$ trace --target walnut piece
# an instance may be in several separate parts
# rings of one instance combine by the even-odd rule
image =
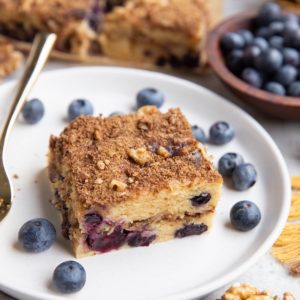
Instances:
[[[171,156],[171,153],[164,147],[160,146],[157,151],[157,153],[161,156],[165,158],[167,158]]]
[[[148,106],[144,106],[138,109],[137,114],[138,112],[138,115],[142,116],[146,115],[150,115],[155,114],[159,112],[159,110],[154,106],[146,105]]]
[[[120,192],[124,191],[127,187],[127,184],[121,181],[113,179],[110,184],[110,188],[116,191]]]
[[[140,165],[144,165],[152,160],[152,158],[148,151],[147,152],[146,148],[139,148],[137,149],[129,149],[127,152],[128,156],[132,159],[138,164]]]

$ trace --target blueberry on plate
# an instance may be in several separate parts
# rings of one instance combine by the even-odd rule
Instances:
[[[246,65],[249,66],[253,66],[255,59],[260,55],[262,50],[256,45],[251,45],[247,46],[243,54],[244,56],[243,58]]]
[[[278,49],[282,49],[284,45],[284,41],[283,37],[279,36],[273,36],[269,39],[269,43],[270,47]]]
[[[38,99],[33,99],[31,100],[26,102],[23,107],[22,112],[23,117],[25,121],[29,124],[35,124],[41,120],[44,115],[45,111],[44,105],[42,101]]]
[[[241,164],[235,168],[232,174],[233,185],[235,189],[241,191],[246,190],[253,186],[256,182],[257,178],[257,173],[255,168],[252,164],[248,163],[244,163],[242,164]]]
[[[71,293],[77,292],[81,290],[85,284],[86,280],[86,272],[82,265],[75,261],[66,261],[57,266],[53,274],[53,282],[55,287],[62,293],[68,294]]]
[[[110,114],[109,116],[121,115],[125,114],[123,112],[119,111],[115,111],[111,113]]]
[[[261,24],[267,25],[274,21],[279,20],[281,16],[281,9],[279,5],[273,2],[271,2],[263,5],[259,12],[257,17],[259,21],[260,25]]]
[[[211,143],[218,145],[223,145],[228,143],[234,138],[235,132],[234,128],[228,123],[224,121],[221,121],[217,122],[210,127],[209,134],[209,138]]]
[[[283,63],[283,57],[280,51],[276,49],[272,48],[270,48],[260,53],[262,54],[258,56],[255,61],[255,67],[260,70],[266,73],[272,73],[278,70],[279,70]]]
[[[261,218],[261,214],[260,210],[256,204],[250,201],[245,200],[237,203],[233,206],[230,212],[230,220],[233,227],[238,230],[244,232],[249,231],[256,227],[260,222]]]
[[[293,66],[289,65],[285,65],[277,71],[274,80],[285,86],[287,86],[289,85],[296,80],[297,74],[298,73],[296,68]]]
[[[254,87],[259,88],[261,87],[263,83],[263,79],[261,74],[256,70],[252,68],[247,68],[243,70],[241,77],[243,80],[249,84]]]
[[[300,57],[299,53],[296,49],[292,48],[283,48],[282,51],[283,56],[284,64],[287,64],[292,65],[296,67],[299,66],[300,61]]]
[[[231,176],[235,168],[241,164],[244,163],[244,159],[243,158],[240,154],[231,152],[223,155],[219,160],[218,165],[218,169],[221,175],[224,176],[228,177]]]
[[[41,218],[37,218],[26,222],[19,230],[18,239],[23,248],[27,251],[36,253],[44,251],[51,247],[56,237],[56,231],[52,223],[46,219]]]
[[[225,60],[228,68],[231,72],[237,75],[242,71],[244,64],[244,54],[243,50],[239,49],[234,49],[227,55]]]
[[[269,47],[268,41],[265,38],[261,37],[255,37],[252,44],[258,47],[263,51],[267,50]]]
[[[196,125],[195,125],[193,126],[192,127],[192,131],[193,135],[199,142],[204,143],[206,142],[206,137],[205,133],[203,129]]]
[[[254,38],[253,34],[250,30],[244,29],[241,30],[240,31],[239,29],[238,34],[241,35],[244,40],[246,45],[250,45],[253,41],[253,37]]]
[[[72,120],[82,115],[92,115],[94,111],[93,107],[90,101],[85,99],[78,99],[71,102],[68,109],[68,114],[69,120]]]
[[[244,38],[240,34],[233,32],[228,32],[224,34],[221,40],[221,46],[224,51],[231,51],[231,50],[239,48],[239,49],[244,48],[245,44],[246,44]]]
[[[138,108],[146,105],[152,105],[158,107],[156,108],[160,108],[163,105],[164,101],[164,96],[161,92],[154,88],[146,88],[142,90],[137,94],[137,106]]]
[[[286,93],[286,91],[285,87],[281,84],[277,82],[270,81],[265,84],[264,89],[269,92],[277,95],[284,96]]]
[[[288,95],[294,97],[300,97],[300,81],[296,81],[292,83],[288,88]]]

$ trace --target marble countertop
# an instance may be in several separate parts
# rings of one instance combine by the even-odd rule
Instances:
[[[291,175],[300,174],[300,122],[293,122],[271,119],[255,110],[243,103],[221,84],[217,78],[212,74],[207,74],[201,78],[191,77],[187,78],[210,89],[240,106],[255,118],[269,133],[275,141],[280,149],[286,161]],[[235,282],[244,282],[252,284],[262,289],[269,289],[275,294],[282,295],[284,291],[289,291],[299,298],[300,294],[300,278],[295,278],[289,275],[287,270],[273,259],[271,255],[268,253],[260,259],[258,263],[242,276],[236,279]],[[262,0],[225,0],[225,14],[230,15],[242,10],[254,9],[264,1]],[[204,298],[206,300],[216,300],[221,296],[226,287]],[[72,66],[60,63],[50,63],[47,69],[54,69]],[[12,298],[3,294],[0,291],[0,300],[11,300]]]

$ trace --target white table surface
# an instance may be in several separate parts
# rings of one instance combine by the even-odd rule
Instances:
[[[290,122],[271,119],[252,109],[248,106],[244,104],[221,84],[213,74],[207,74],[200,78],[190,77],[189,79],[210,89],[242,107],[259,121],[271,135],[282,152],[288,166],[291,175],[300,174],[300,122]],[[268,289],[281,296],[285,291],[290,291],[300,300],[300,278],[295,278],[289,275],[286,269],[281,265],[275,261],[271,255],[268,253],[260,259],[258,263],[242,276],[234,281],[252,284],[262,289]],[[254,9],[266,0],[225,0],[225,15],[231,15],[242,10]],[[215,300],[219,298],[227,287],[225,287],[220,290],[204,298],[206,300]],[[47,67],[47,69],[53,69],[69,67],[74,65],[52,62]],[[0,292],[0,300],[11,300],[12,298]],[[12,78],[18,78],[19,74],[15,74]]]

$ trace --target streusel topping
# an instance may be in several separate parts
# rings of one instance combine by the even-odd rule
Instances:
[[[194,138],[189,124],[179,109],[172,109],[164,114],[153,108],[144,107],[137,113],[127,115],[113,116],[108,118],[98,117],[79,117],[66,128],[59,138],[51,137],[50,149],[55,160],[55,165],[60,167],[58,171],[67,185],[71,185],[76,192],[79,201],[87,206],[97,202],[102,205],[125,200],[143,192],[158,192],[163,189],[171,189],[173,184],[179,182],[187,185],[196,180],[207,182],[221,182],[221,177],[214,168],[211,162],[204,154],[203,150]]]

